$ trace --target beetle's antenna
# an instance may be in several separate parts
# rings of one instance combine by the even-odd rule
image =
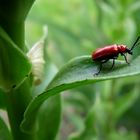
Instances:
[[[140,36],[138,36],[138,37],[132,46],[130,50],[131,50],[135,49],[133,48],[140,44],[139,39],[140,41]]]

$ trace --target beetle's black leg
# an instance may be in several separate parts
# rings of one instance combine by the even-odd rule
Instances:
[[[103,62],[101,62],[100,65],[99,71],[93,75],[98,75],[101,71],[102,70],[102,66]]]
[[[115,64],[115,59],[113,59],[113,62],[111,67],[110,70],[112,70]]]
[[[102,65],[108,61],[110,59],[107,59],[105,60],[100,63],[100,67],[98,72],[93,75],[97,75],[101,72],[102,68]]]
[[[104,63],[101,62],[99,70],[97,73],[94,74],[97,75],[101,72],[102,68],[102,64]]]
[[[129,63],[125,54],[123,52],[122,54],[124,57],[127,64],[129,64]]]

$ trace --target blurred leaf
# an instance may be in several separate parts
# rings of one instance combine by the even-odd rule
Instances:
[[[129,10],[131,13],[136,12],[140,9],[140,1],[137,1],[135,2],[129,6]]]
[[[100,135],[104,136],[105,131],[104,128],[105,124],[106,126],[106,121],[107,119],[105,111],[106,111],[105,108],[105,104],[102,102],[99,94],[97,94],[95,102],[92,106],[88,114],[87,115],[84,125],[84,129],[80,129],[82,130],[77,133],[74,133],[70,135],[69,140],[93,140],[100,136]]]
[[[7,91],[16,86],[19,86],[21,84],[31,71],[31,65],[26,56],[18,48],[12,41],[6,33],[1,27],[0,30],[0,88]]]
[[[125,130],[125,128],[122,128],[122,130],[120,129],[120,131],[117,132],[117,131],[113,131],[110,133],[108,140],[138,140],[137,136],[136,135],[134,132],[129,132],[129,131]],[[123,130],[124,129],[124,130]]]
[[[106,72],[105,70],[105,66],[104,69],[98,76],[94,75],[98,70],[99,65],[93,62],[91,58],[91,56],[83,56],[72,60],[62,67],[50,84],[45,92],[36,97],[30,104],[27,109],[24,116],[24,119],[21,126],[22,126],[22,129],[27,132],[33,131],[35,130],[31,130],[34,128],[33,124],[35,124],[35,121],[38,110],[43,102],[50,97],[67,89],[73,88],[79,86],[104,80],[117,78],[124,77],[132,76],[140,73],[140,67],[139,63],[140,61],[140,57],[138,57],[134,60],[132,61],[130,66],[126,65],[124,61],[116,61],[116,64],[114,70],[109,72],[108,69],[108,67],[110,67],[112,63],[110,61],[105,65],[106,67]]]
[[[133,130],[138,133],[139,133],[140,125],[140,118],[139,120],[140,116],[140,109],[139,111],[140,104],[139,99],[140,101],[140,95],[136,100],[130,108],[129,106],[129,109],[125,111],[121,118],[120,118],[118,123],[120,127],[121,126],[125,126],[127,129],[131,130]],[[139,88],[139,81],[138,84],[138,92],[140,91]],[[136,92],[136,89],[133,91]],[[132,93],[133,95],[133,92]],[[131,103],[131,100],[130,101]]]
[[[82,86],[80,90],[80,88],[75,89],[77,90],[71,90],[66,92],[69,93],[74,92],[74,94],[68,94],[65,96],[64,97],[64,101],[63,101],[65,105],[67,105],[71,107],[75,107],[74,108],[76,107],[78,112],[80,111],[81,112],[88,112],[88,110],[90,107],[92,101],[90,100],[93,100],[92,96],[90,97],[88,97],[90,93],[91,94],[94,92],[89,93],[91,92],[89,91],[84,91],[84,88],[86,89],[85,90],[89,88],[85,88],[85,86],[83,89]]]
[[[103,11],[110,15],[111,16],[112,15],[113,16],[114,11],[113,7],[112,7],[108,4],[102,1],[103,2],[98,3]]]
[[[95,140],[106,138],[108,140],[116,140],[120,139],[121,140],[130,140],[128,139],[133,140],[131,139],[137,140],[136,134],[132,132],[127,132],[127,130],[126,129],[122,127],[122,128],[120,127],[119,131],[115,131],[113,127],[110,128],[110,130],[108,130],[108,124],[109,126],[112,120],[114,121],[115,120],[114,118],[112,119],[111,120],[110,115],[116,115],[118,110],[118,106],[116,107],[115,108],[115,112],[110,112],[112,111],[107,112],[106,107],[107,104],[100,99],[99,94],[98,94],[94,105],[92,107],[90,111],[87,116],[85,123],[85,128],[79,132],[78,133],[74,133],[70,135],[69,140]],[[131,101],[130,97],[129,100],[126,102],[130,102]],[[110,122],[109,120],[110,117]]]
[[[115,104],[114,109],[115,107],[114,118],[115,116],[114,120],[115,122],[117,118],[117,121],[121,116],[123,114],[135,103],[139,96],[139,90],[136,86],[135,89],[132,91],[131,91],[125,95],[121,96],[115,103],[114,106]]]
[[[12,137],[9,130],[8,129],[8,128],[5,123],[0,116],[0,140],[12,140]]]
[[[37,133],[36,134],[36,135],[38,139],[39,140],[55,140],[55,136],[56,137],[60,122],[61,114],[61,96],[59,95],[55,96],[51,98],[50,98],[46,101],[45,101],[41,107],[40,111],[39,109],[38,118],[38,128],[39,128]]]

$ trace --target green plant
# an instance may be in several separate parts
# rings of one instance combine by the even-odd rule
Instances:
[[[140,74],[140,68],[139,64],[140,60],[140,56],[136,55],[132,61],[130,66],[127,66],[124,61],[117,60],[115,67],[112,71],[107,71],[112,62],[110,60],[104,67],[104,69],[100,75],[96,76],[93,74],[97,72],[99,65],[91,60],[91,56],[88,55],[75,58],[67,63],[58,70],[49,57],[49,53],[44,50],[46,63],[44,64],[44,60],[40,60],[42,65],[39,65],[39,68],[44,65],[44,72],[43,77],[39,77],[39,81],[35,82],[34,64],[29,57],[29,53],[27,54],[28,49],[25,44],[24,27],[26,17],[34,1],[32,0],[15,0],[6,1],[2,0],[0,3],[0,72],[0,100],[4,101],[0,103],[0,107],[6,110],[8,114],[10,125],[10,132],[4,121],[0,118],[0,138],[7,140],[13,139],[14,140],[55,140],[59,127],[61,119],[61,97],[60,92],[77,87],[81,87],[88,84],[95,84],[97,81],[100,89],[94,89],[95,101],[93,104],[87,105],[87,109],[91,105],[91,109],[87,111],[86,119],[81,128],[79,126],[78,132],[70,135],[68,139],[73,140],[96,140],[104,139],[108,140],[123,139],[137,139],[135,133],[131,132],[130,133],[126,130],[120,132],[116,127],[120,118],[135,102],[139,96],[139,79],[135,78],[136,81],[127,95],[118,95],[124,90],[120,87],[124,85],[120,83],[115,79],[133,76]],[[106,11],[106,6],[111,6],[103,1],[100,3],[96,2],[98,8],[99,16],[98,22],[95,28],[96,30],[97,25],[102,26],[103,30],[105,25],[101,25],[101,8]],[[112,30],[106,32],[114,38],[117,38],[118,33],[113,35],[114,24],[112,24]],[[38,42],[41,47],[46,46],[46,36]],[[69,32],[64,34],[67,34],[73,38],[77,36]],[[111,80],[107,84],[100,82],[102,81]],[[74,42],[80,42],[77,37]],[[128,85],[131,80],[126,80]],[[98,36],[102,35],[100,30]],[[88,33],[83,35],[89,37]],[[35,85],[41,82],[39,86]],[[61,28],[61,32],[65,29]],[[90,98],[87,95],[86,98]]]

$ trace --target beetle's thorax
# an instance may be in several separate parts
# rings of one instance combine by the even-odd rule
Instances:
[[[125,45],[117,45],[117,46],[119,53],[126,53],[127,51],[127,46]]]

